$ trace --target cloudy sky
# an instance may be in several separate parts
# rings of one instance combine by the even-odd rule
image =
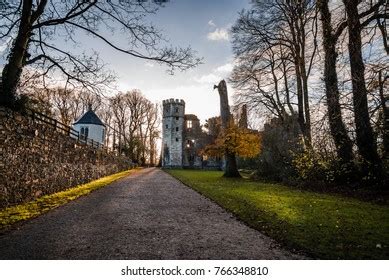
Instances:
[[[155,25],[160,28],[173,46],[185,47],[190,46],[196,51],[199,57],[203,57],[203,64],[194,69],[183,72],[176,72],[174,76],[167,73],[168,68],[145,60],[137,59],[115,51],[102,42],[87,36],[79,35],[80,50],[97,51],[103,60],[118,76],[118,90],[125,91],[139,88],[151,101],[160,102],[165,99],[172,98],[184,99],[186,103],[186,112],[196,114],[203,121],[208,118],[219,114],[219,99],[217,91],[213,91],[213,85],[218,83],[223,78],[227,78],[232,68],[232,56],[229,29],[236,20],[239,11],[249,7],[250,0],[171,0],[155,14],[147,18]],[[0,69],[3,68],[7,51],[5,47],[5,42],[0,42]],[[115,33],[115,41],[122,45],[126,43],[124,37]],[[56,42],[62,46],[67,42]],[[77,51],[71,45],[72,52]],[[229,89],[230,96],[233,90]]]
[[[117,72],[120,77],[118,86],[122,90],[138,88],[150,99],[156,101],[171,98],[185,99],[187,113],[194,113],[203,121],[207,118],[219,114],[219,101],[217,92],[213,90],[213,85],[218,83],[219,79],[228,77],[232,67],[232,56],[231,45],[228,30],[237,18],[237,12],[249,6],[249,0],[219,0],[215,1],[199,0],[172,0],[153,17],[152,21],[164,30],[164,34],[168,37],[173,45],[182,46],[190,46],[197,51],[199,56],[204,58],[204,63],[196,68],[182,73],[178,72],[172,76],[166,73],[167,68],[145,61],[133,59],[121,54],[113,53],[108,48],[106,52],[100,51],[105,61],[110,63],[111,68]]]

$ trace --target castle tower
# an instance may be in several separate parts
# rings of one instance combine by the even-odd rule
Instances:
[[[174,99],[163,100],[163,116],[162,139],[162,167],[182,167],[183,161],[183,149],[184,141],[183,137],[185,109],[185,104],[184,100]]]

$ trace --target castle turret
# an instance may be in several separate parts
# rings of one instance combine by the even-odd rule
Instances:
[[[183,149],[184,141],[183,136],[184,124],[185,108],[185,104],[184,100],[174,99],[163,100],[163,117],[162,140],[162,167],[182,167],[183,161]]]

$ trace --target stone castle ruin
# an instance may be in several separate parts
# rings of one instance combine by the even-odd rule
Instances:
[[[196,115],[190,114],[185,114],[185,104],[184,100],[174,99],[163,100],[162,143],[162,166],[169,168],[197,168],[218,169],[222,169],[222,160],[219,158],[213,158],[201,155],[201,151],[203,148],[214,141],[215,135],[212,135],[212,131],[205,132],[202,128],[199,120]]]

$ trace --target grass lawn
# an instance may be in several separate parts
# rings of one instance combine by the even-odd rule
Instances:
[[[103,187],[109,184],[134,172],[136,169],[125,171],[101,178],[82,185],[71,188],[64,191],[48,195],[44,195],[36,200],[22,204],[6,208],[0,211],[0,231],[8,228],[15,223],[24,221],[38,216],[52,209],[88,194],[93,191]]]
[[[290,248],[301,250],[310,256],[323,259],[389,259],[389,206],[375,204],[337,195],[318,193],[310,191],[304,191],[281,185],[257,182],[246,179],[230,179],[222,177],[222,172],[212,171],[177,170],[168,170],[166,171],[205,196],[211,199],[234,214],[246,223],[271,237]]]

